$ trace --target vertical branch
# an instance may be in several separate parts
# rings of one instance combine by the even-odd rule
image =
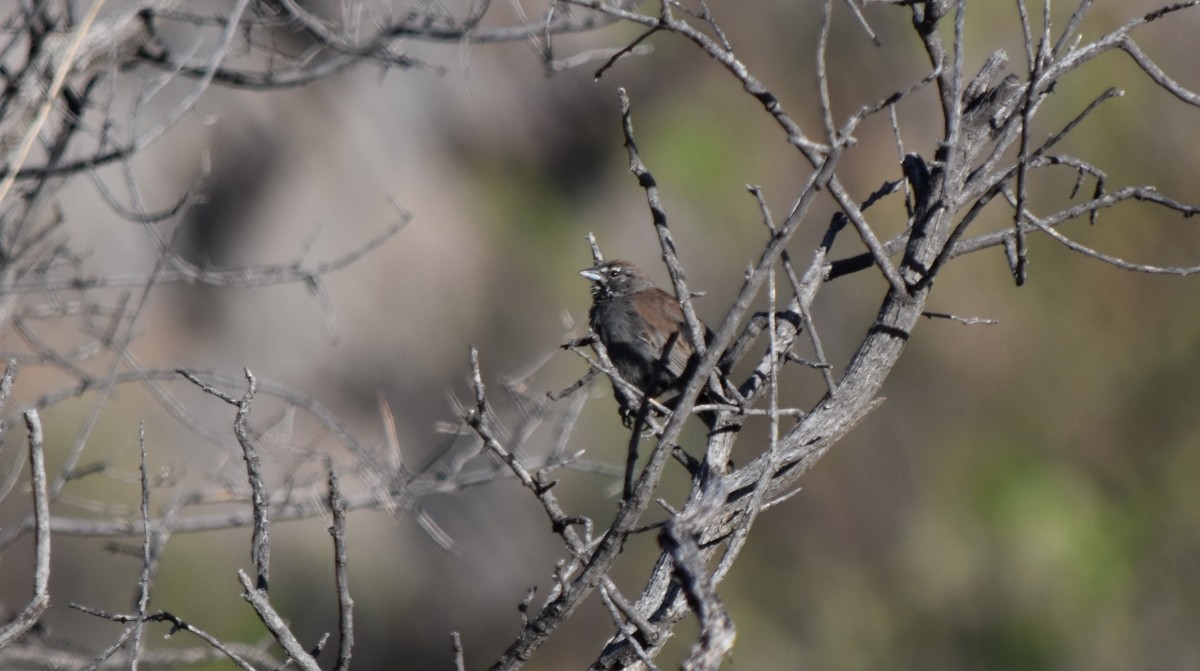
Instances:
[[[838,137],[832,112],[831,98],[828,85],[827,62],[828,42],[832,16],[832,0],[825,0],[822,10],[822,18],[819,33],[816,63],[820,105],[821,113],[829,146],[835,146],[838,142]]]
[[[764,502],[764,494],[771,475],[776,471],[779,451],[779,435],[778,372],[781,359],[778,349],[777,316],[777,294],[775,270],[772,266],[768,274],[767,286],[768,304],[768,355],[769,366],[767,371],[768,391],[769,442],[768,455],[770,466],[764,469],[753,489],[744,522],[739,524],[728,544],[725,552],[711,578],[714,584],[722,580],[743,548],[756,517]],[[775,228],[764,202],[760,201],[766,225],[774,234]],[[835,394],[836,387],[829,374],[827,365],[822,369],[825,374],[830,395]],[[804,314],[808,313],[805,296],[797,295],[797,300]],[[818,343],[818,352],[823,363],[825,358],[820,354],[819,341],[813,341]],[[813,333],[810,323],[810,336]]]
[[[941,182],[940,200],[945,207],[956,209],[956,205],[951,196],[952,192],[957,193],[957,187],[961,182],[957,175],[959,161],[962,150],[959,146],[959,141],[964,103],[962,99],[963,85],[965,14],[965,0],[958,0],[956,10],[954,28],[953,64],[950,76],[950,89],[942,92],[947,99],[943,107],[947,114],[945,122],[946,135],[945,142],[944,171],[945,177]]]
[[[237,411],[234,423],[234,433],[242,449],[252,493],[253,532],[252,537],[252,560],[256,566],[257,578],[253,583],[242,569],[236,574],[244,589],[243,598],[250,603],[263,623],[287,655],[304,671],[321,671],[313,656],[323,647],[324,638],[312,654],[304,648],[270,602],[267,592],[269,583],[269,534],[268,499],[262,477],[260,461],[256,450],[248,435],[247,424],[252,402],[257,388],[257,380],[249,369],[243,369],[248,385],[245,393],[239,400],[202,381],[189,371],[181,370],[176,371],[202,390],[236,407]],[[342,659],[341,654],[352,641],[352,634],[349,642],[343,637],[343,651],[339,651],[339,665]],[[340,623],[349,625],[350,621],[343,611]],[[345,582],[339,582],[339,598],[343,597],[341,589]]]
[[[260,461],[256,450],[249,438],[246,425],[252,402],[258,383],[248,367],[244,371],[248,384],[247,392],[238,402],[234,425],[235,436],[242,448],[247,470],[247,476],[252,492],[252,505],[254,521],[252,540],[252,560],[255,565],[257,574],[256,588],[266,591],[269,585],[269,568],[270,558],[268,502],[262,477]]]
[[[1012,270],[1017,287],[1023,285],[1027,277],[1027,242],[1022,224],[1027,206],[1027,174],[1031,157],[1029,151],[1029,134],[1039,83],[1047,57],[1049,22],[1049,8],[1044,5],[1043,34],[1035,49],[1028,15],[1024,0],[1019,0],[1018,7],[1026,49],[1029,75],[1022,108],[1016,179],[1016,204],[1014,216],[1014,262]]]
[[[25,412],[25,422],[29,432],[30,463],[35,523],[35,561],[34,602],[31,602],[39,615],[49,604],[48,584],[50,568],[50,523],[49,502],[44,457],[44,441],[41,421],[35,408]]]
[[[31,409],[24,414],[25,421],[29,434],[30,463],[35,525],[35,563],[34,600],[30,604],[39,616],[49,604],[48,584],[50,569],[50,522],[49,503],[44,456],[44,440],[41,422],[36,409]]]
[[[836,385],[811,313],[811,304],[820,285],[827,252],[833,241],[831,236],[826,236],[830,238],[818,248],[803,280],[796,277],[790,254],[785,250],[781,251],[780,260],[796,293],[796,301],[804,328],[812,344],[815,357],[828,391],[832,395],[836,395]],[[772,215],[760,186],[752,185],[747,187],[757,201],[764,223],[772,235],[778,234]],[[775,331],[775,317],[772,313],[769,329]],[[776,360],[773,352],[772,361]],[[773,314],[776,308],[771,308]]]
[[[34,510],[35,542],[34,593],[30,601],[16,619],[0,630],[0,648],[4,648],[19,639],[35,625],[50,603],[48,588],[50,569],[50,527],[49,502],[44,459],[44,441],[41,421],[35,408],[23,414],[29,433],[29,452]]]
[[[346,519],[346,502],[341,493],[336,471],[330,463],[328,469],[328,500],[333,520],[329,531],[334,541],[335,567],[335,581],[338,598],[339,620],[339,647],[338,656],[334,671],[348,671],[354,642],[353,621],[353,600],[349,592],[345,535]]]
[[[149,597],[152,558],[151,553],[151,529],[149,508],[150,498],[150,491],[147,466],[147,454],[144,421],[139,423],[140,479],[141,500],[140,507],[143,530],[142,548],[143,556],[142,572],[138,583],[137,618],[133,625],[130,671],[137,671],[139,660],[141,654],[145,620]]]
[[[768,378],[768,401],[770,442],[768,448],[773,454],[778,448],[780,427],[779,420],[778,376],[780,357],[778,350],[777,316],[777,292],[775,268],[772,266],[769,272],[767,288],[768,300],[768,350],[770,363]]]
[[[619,88],[618,95],[626,147],[629,155],[629,168],[645,191],[652,216],[652,220],[659,238],[663,258],[671,277],[676,295],[681,305],[696,354],[703,357],[706,349],[704,334],[690,300],[691,296],[686,284],[683,270],[679,262],[674,241],[667,224],[667,217],[660,201],[656,182],[641,160],[634,138],[629,97],[624,88]]]
[[[704,555],[696,539],[719,513],[727,495],[720,475],[705,468],[700,487],[699,501],[671,519],[659,534],[659,542],[674,564],[674,573],[682,589],[688,605],[696,617],[701,629],[699,638],[682,667],[686,671],[718,670],[734,643],[735,635],[734,624],[716,592],[716,581],[709,575]]]
[[[260,461],[256,450],[249,437],[246,425],[257,386],[257,380],[249,369],[243,369],[248,384],[247,391],[239,400],[201,380],[193,373],[180,369],[176,371],[205,392],[216,397],[237,408],[234,424],[234,433],[242,449],[252,494],[253,527],[251,557],[256,568],[258,589],[267,591],[269,583],[269,524],[268,511],[269,503],[262,478]]]

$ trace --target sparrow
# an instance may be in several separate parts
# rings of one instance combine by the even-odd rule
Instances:
[[[589,322],[595,337],[599,339],[620,376],[651,399],[669,391],[681,391],[694,373],[699,361],[680,303],[673,295],[654,285],[640,268],[628,261],[614,260],[580,271],[580,275],[591,281],[592,305],[589,312]],[[621,402],[622,416],[628,417],[633,409],[626,406],[624,399],[626,395],[617,390],[616,396]],[[706,342],[711,342],[712,332],[701,324]]]

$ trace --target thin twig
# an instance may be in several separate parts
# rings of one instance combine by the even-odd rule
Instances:
[[[137,614],[138,619],[134,623],[132,632],[131,671],[136,671],[142,650],[145,617],[149,600],[151,573],[151,533],[149,521],[150,488],[149,484],[144,422],[139,422],[140,482],[140,490],[141,494],[140,509],[143,527],[142,552],[142,572],[138,583]]]
[[[922,316],[932,319],[939,318],[958,322],[965,325],[998,325],[999,321],[993,319],[977,317],[964,317],[942,312],[926,310],[922,312]]]
[[[335,583],[338,599],[339,648],[335,671],[348,671],[354,643],[353,610],[354,603],[349,591],[346,546],[346,504],[341,492],[336,471],[330,462],[328,467],[328,500],[333,522],[329,530],[334,542],[334,551]]]
[[[171,628],[167,635],[169,637],[180,631],[185,631],[201,639],[211,647],[244,671],[259,671],[234,650],[238,646],[226,645],[215,637],[203,630],[166,611],[161,611],[143,616],[135,614],[128,615],[108,612],[75,603],[71,603],[71,608],[88,614],[115,622],[128,623],[143,620],[147,622],[167,622],[171,624]],[[97,663],[94,668],[101,668]]]
[[[682,308],[690,338],[697,355],[701,356],[705,354],[706,342],[703,329],[691,303],[691,294],[687,287],[684,271],[678,259],[675,243],[668,226],[666,213],[661,203],[656,182],[640,158],[633,132],[631,109],[629,98],[624,88],[619,88],[618,96],[626,149],[628,153],[630,170],[645,191],[655,230],[658,236],[663,258],[671,278],[676,296]]]

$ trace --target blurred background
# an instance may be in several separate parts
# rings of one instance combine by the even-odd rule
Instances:
[[[388,244],[323,280],[331,309],[299,284],[245,290],[163,285],[151,292],[131,350],[141,366],[240,373],[243,367],[319,400],[373,450],[385,443],[379,398],[394,411],[403,460],[416,470],[452,445],[457,399],[469,399],[467,347],[477,346],[491,388],[515,379],[534,396],[564,388],[586,372],[586,363],[558,346],[586,332],[588,232],[609,257],[631,259],[668,284],[642,191],[627,170],[615,89],[628,89],[641,156],[657,180],[702,319],[718,322],[767,235],[748,184],[760,185],[781,220],[810,170],[773,121],[724,69],[681,39],[655,34],[651,53],[622,59],[594,82],[598,61],[548,76],[527,44],[409,44],[407,54],[445,69],[356,70],[299,89],[252,93],[212,87],[183,121],[132,164],[148,209],[162,209],[197,184],[207,200],[189,211],[172,243],[184,257],[211,268],[327,259],[351,252],[410,212],[413,220]],[[999,248],[959,259],[939,278],[929,309],[999,321],[992,327],[925,321],[882,391],[887,401],[803,478],[801,494],[764,514],[721,591],[738,629],[733,669],[1200,669],[1200,421],[1200,325],[1195,278],[1134,274],[1096,263],[1036,235],[1030,241],[1029,282],[1018,289]],[[518,605],[533,585],[545,596],[561,546],[532,497],[509,479],[422,501],[459,550],[444,552],[404,514],[358,513],[349,519],[351,587],[356,603],[356,669],[452,668],[449,631],[461,631],[468,668],[486,668],[520,631]],[[1200,202],[1200,114],[1154,85],[1125,55],[1114,51],[1079,68],[1043,106],[1031,138],[1053,134],[1110,85],[1126,93],[1095,111],[1059,149],[1105,169],[1109,188],[1148,183],[1182,202]],[[55,514],[113,516],[75,503],[99,498],[136,513],[137,423],[144,420],[152,464],[165,482],[236,472],[236,458],[194,438],[140,390],[121,388],[107,403],[88,445],[117,476],[71,483]],[[813,138],[822,135],[814,67],[821,3],[762,2],[747,6],[716,2],[711,7],[739,56]],[[168,545],[151,603],[227,640],[259,641],[265,634],[241,596],[234,571],[250,568],[248,530],[176,535]],[[832,102],[838,119],[922,78],[930,68],[904,8],[870,4],[863,12],[883,44],[875,47],[841,2],[835,4],[828,59]],[[128,611],[141,560],[104,541],[61,537],[55,545],[48,633],[96,651],[122,629],[70,609],[72,601],[116,612]],[[275,525],[272,598],[306,641],[337,628],[326,520]],[[1196,224],[1161,208],[1127,205],[1062,230],[1075,240],[1130,261],[1163,265],[1200,264]],[[157,253],[141,227],[112,215],[92,182],[77,180],[60,201],[69,241],[94,276],[148,273]],[[864,335],[886,290],[876,271],[836,279],[822,290],[813,312],[837,375]],[[898,149],[886,114],[860,125],[838,175],[859,200],[900,175]],[[973,74],[994,49],[1006,49],[1012,72],[1025,68],[1020,23],[1013,3],[968,2],[966,70]],[[1134,32],[1138,44],[1182,86],[1200,91],[1195,45],[1200,13],[1192,9]],[[528,668],[573,670],[595,658],[612,625],[594,596]],[[595,461],[623,463],[626,438],[607,384],[595,384],[571,443]],[[566,506],[606,525],[616,510],[613,477],[569,472],[556,490]],[[923,90],[896,108],[905,150],[931,157],[940,126],[934,90]],[[32,365],[18,377],[1,466],[5,474],[24,463],[15,410],[70,381]],[[60,463],[96,399],[87,393],[45,412],[50,470]],[[256,416],[282,462],[328,448],[264,401]],[[10,611],[27,600],[31,545],[27,538],[4,552],[0,599]],[[1099,0],[1081,26],[1085,42],[1160,4],[1142,0]],[[630,43],[641,29],[623,25],[554,39],[559,56]],[[223,429],[233,409],[183,383],[168,388],[196,417]],[[618,566],[618,583],[636,595],[658,547],[647,535]],[[1073,173],[1037,172],[1033,211],[1049,212],[1068,199]],[[835,209],[824,199],[789,248],[805,264]],[[795,369],[785,383],[784,402],[807,408],[824,389],[818,375]],[[903,203],[895,195],[871,211],[881,238],[903,231]],[[20,486],[0,505],[0,527],[18,522],[29,504]],[[686,654],[692,630],[685,624],[659,666],[670,669]],[[996,203],[975,232],[1011,226],[1011,211]],[[735,460],[752,459],[761,425],[744,436]],[[837,241],[835,259],[862,251],[849,231]],[[493,8],[488,22],[515,22],[515,5]],[[120,191],[122,175],[115,167],[98,174]],[[11,332],[1,341],[9,352],[29,343]],[[1055,3],[1056,27],[1075,8]]]

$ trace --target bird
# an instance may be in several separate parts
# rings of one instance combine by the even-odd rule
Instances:
[[[589,311],[589,324],[595,336],[602,344],[620,377],[651,399],[670,391],[681,391],[694,373],[699,360],[681,305],[675,296],[654,285],[640,268],[628,261],[612,260],[578,272],[591,282],[592,305]],[[625,396],[613,381],[622,416],[628,420],[634,409],[626,406]],[[706,343],[711,343],[712,332],[701,323]]]

